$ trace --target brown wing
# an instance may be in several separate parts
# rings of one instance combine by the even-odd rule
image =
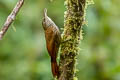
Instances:
[[[58,30],[56,24],[54,27],[50,26],[45,32],[46,35],[45,36],[46,38],[47,48],[50,55],[52,57],[56,58],[57,56],[58,51],[60,43],[60,38],[61,40],[59,29]]]
[[[53,30],[49,30],[51,29],[49,27],[45,32],[46,44],[48,52],[51,57],[52,53],[52,49],[53,45],[52,46],[54,39],[53,41],[54,37],[53,34]]]
[[[52,57],[56,58],[57,56],[57,55],[59,48],[61,39],[60,34],[59,30],[58,32],[57,30],[55,34],[54,37],[55,35],[54,40],[52,49],[52,53],[54,56]]]

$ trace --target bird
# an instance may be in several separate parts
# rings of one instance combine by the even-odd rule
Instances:
[[[42,24],[44,30],[46,42],[47,49],[51,59],[51,66],[53,77],[58,77],[59,75],[59,65],[57,63],[57,59],[56,61],[57,57],[59,48],[61,40],[61,36],[60,31],[58,27],[56,25],[52,20],[51,18],[47,16],[47,10],[45,7],[44,11],[44,15],[43,19]]]

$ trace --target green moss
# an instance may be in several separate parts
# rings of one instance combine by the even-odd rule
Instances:
[[[78,80],[77,76],[76,78],[75,76],[73,80]]]
[[[85,23],[85,14],[86,4],[86,0],[65,0],[65,3],[64,3],[67,9],[67,11],[65,11],[65,17],[64,15],[65,19],[64,30],[62,36],[62,42],[64,43],[61,43],[61,47],[60,54],[61,52],[60,61],[60,76],[59,80],[78,80],[76,76],[75,78],[75,75],[77,71],[76,67],[77,63],[77,56],[79,51],[79,47],[80,41],[83,37],[82,36],[82,25],[86,24]]]
[[[94,1],[92,0],[87,0],[87,5],[95,4],[94,3]]]

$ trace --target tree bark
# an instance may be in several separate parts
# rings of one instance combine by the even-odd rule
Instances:
[[[85,17],[84,13],[85,15],[86,4],[86,0],[65,0],[65,4],[67,11],[65,11],[65,15],[64,30],[62,36],[62,41],[60,51],[60,75],[58,79],[59,80],[77,80],[77,77],[75,75],[77,70],[76,67],[77,61],[77,57],[79,50],[79,45],[80,41],[82,38],[82,25],[83,25],[85,21]]]
[[[7,18],[3,26],[3,27],[0,32],[0,39],[1,41],[3,37],[7,31],[10,26],[13,22],[15,20],[16,16],[21,8],[24,2],[24,0],[19,0],[10,14]]]

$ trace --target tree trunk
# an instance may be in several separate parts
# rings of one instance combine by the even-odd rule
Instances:
[[[82,26],[85,22],[85,14],[84,16],[85,12],[86,4],[86,0],[65,0],[65,4],[67,9],[67,11],[65,11],[65,15],[64,30],[62,36],[62,40],[60,52],[61,56],[60,54],[60,75],[58,80],[77,80],[77,77],[75,75],[77,68],[76,70],[77,57],[79,49],[79,45],[80,41],[82,38]]]

